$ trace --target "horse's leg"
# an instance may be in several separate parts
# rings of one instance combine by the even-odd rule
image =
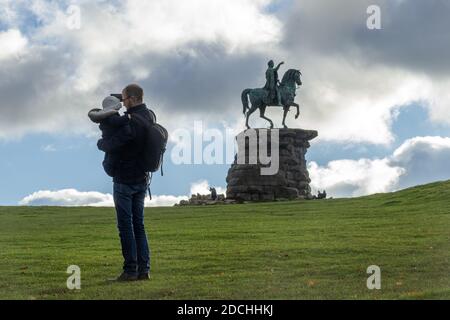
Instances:
[[[264,105],[260,107],[260,117],[267,120],[268,122],[269,120],[270,125],[270,129],[274,128],[273,127],[273,122],[268,118],[264,116],[265,112],[266,106]]]
[[[284,128],[288,128],[285,124],[285,119],[289,110],[290,106],[283,106],[283,109],[284,111],[282,124]]]
[[[252,104],[250,109],[247,111],[246,118],[246,125],[247,129],[250,129],[250,126],[248,124],[249,116],[258,108]]]
[[[298,104],[294,102],[291,104],[296,107],[297,111],[296,116],[295,114],[295,119],[297,119],[299,115],[299,104]]]

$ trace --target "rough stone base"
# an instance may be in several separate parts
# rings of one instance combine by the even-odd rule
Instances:
[[[273,130],[278,130],[279,140],[279,169],[277,173],[273,175],[261,175],[261,168],[271,166],[261,164],[259,156],[254,159],[256,163],[250,164],[249,151],[250,145],[248,139],[244,141],[243,136],[252,134],[247,130],[255,130],[253,133],[257,140],[257,155],[261,144],[261,136],[265,134],[268,146],[269,158],[272,144],[271,139],[271,130],[269,129],[249,129],[242,132],[237,136],[238,146],[238,153],[229,171],[226,179],[227,183],[226,199],[232,199],[248,201],[271,201],[279,199],[291,199],[312,198],[310,186],[309,187],[310,180],[306,165],[305,155],[310,145],[308,141],[314,139],[318,135],[317,131],[312,130],[292,129],[271,129]],[[238,159],[244,160],[241,164]]]

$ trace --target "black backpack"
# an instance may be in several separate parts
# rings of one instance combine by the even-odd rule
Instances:
[[[162,126],[156,123],[156,116],[152,111],[148,109],[152,121],[150,121],[143,116],[136,113],[131,114],[133,118],[146,128],[146,134],[144,140],[144,148],[141,161],[142,169],[146,172],[152,173],[158,171],[161,166],[161,175],[163,175],[163,166],[162,168],[163,160],[164,152],[165,152],[168,139],[168,133],[166,129]]]

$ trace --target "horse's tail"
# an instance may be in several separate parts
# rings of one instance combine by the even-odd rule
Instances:
[[[243,113],[245,114],[247,109],[249,109],[248,96],[249,92],[250,94],[251,89],[246,89],[242,92],[241,97],[241,98],[243,106]]]

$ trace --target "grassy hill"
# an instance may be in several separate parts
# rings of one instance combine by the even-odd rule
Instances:
[[[122,261],[113,208],[0,207],[0,298],[5,299],[222,299],[385,299],[450,298],[450,181],[445,181],[416,187],[393,193],[346,199],[283,202],[199,207],[166,207],[146,209],[146,224],[152,252],[152,280],[147,282],[115,283],[106,280],[119,274]],[[71,291],[66,288],[67,267],[73,264],[81,267],[81,291]],[[368,290],[366,286],[366,268],[374,264],[381,268],[381,290]]]

